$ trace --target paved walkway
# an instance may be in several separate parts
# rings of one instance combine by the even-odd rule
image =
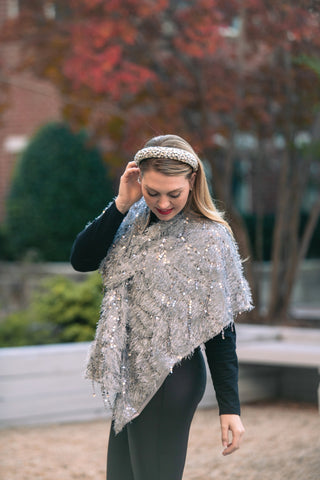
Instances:
[[[242,417],[246,430],[240,450],[228,457],[222,457],[221,450],[218,409],[197,410],[192,426],[184,480],[318,480],[320,469],[320,457],[319,416],[315,407],[285,403],[261,403],[242,407]],[[109,423],[105,421],[94,422],[11,429],[0,431],[0,449],[2,453],[0,472],[0,478],[6,480],[105,480],[105,463]]]

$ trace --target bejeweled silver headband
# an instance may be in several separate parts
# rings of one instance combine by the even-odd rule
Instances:
[[[195,172],[198,168],[198,161],[196,157],[191,153],[186,151],[179,148],[167,147],[147,147],[142,149],[137,152],[134,158],[135,163],[139,166],[140,162],[143,160],[151,158],[162,158],[176,160],[189,165],[193,168]]]

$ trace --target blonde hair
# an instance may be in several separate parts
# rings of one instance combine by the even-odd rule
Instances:
[[[182,149],[194,155],[198,162],[198,169],[196,173],[194,184],[192,190],[189,195],[185,208],[186,211],[222,224],[232,233],[230,226],[223,217],[223,213],[218,210],[210,194],[204,169],[203,163],[194,151],[190,144],[182,138],[176,135],[168,134],[154,137],[147,142],[144,147],[170,147]],[[142,177],[147,170],[154,170],[165,175],[173,176],[178,175],[183,175],[190,180],[193,173],[192,167],[185,163],[176,160],[160,158],[149,158],[141,161],[139,165]]]

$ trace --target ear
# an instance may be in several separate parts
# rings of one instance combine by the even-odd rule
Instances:
[[[190,188],[191,191],[192,189],[193,188],[196,176],[196,172],[193,172],[189,180]]]

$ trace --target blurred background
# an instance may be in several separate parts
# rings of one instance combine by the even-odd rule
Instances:
[[[77,416],[72,408],[59,411],[53,406],[76,394],[84,354],[95,330],[102,293],[99,275],[74,273],[68,261],[74,237],[116,196],[119,178],[126,164],[151,136],[173,132],[186,138],[204,161],[211,190],[219,208],[225,211],[239,245],[247,277],[253,291],[255,310],[239,319],[239,357],[242,367],[242,397],[248,400],[282,397],[317,404],[320,318],[320,34],[320,6],[318,0],[199,0],[195,1],[145,0],[74,0],[70,1],[0,0],[0,337],[4,411],[2,418],[6,425],[51,420],[67,420],[101,415],[100,404],[83,408]],[[51,406],[35,408],[36,390],[53,401]],[[25,405],[31,403],[24,412],[19,400],[23,391]],[[39,384],[26,382],[26,377],[38,378]],[[63,399],[51,399],[63,388]],[[49,367],[55,379],[47,384]],[[207,405],[215,404],[210,393]]]

